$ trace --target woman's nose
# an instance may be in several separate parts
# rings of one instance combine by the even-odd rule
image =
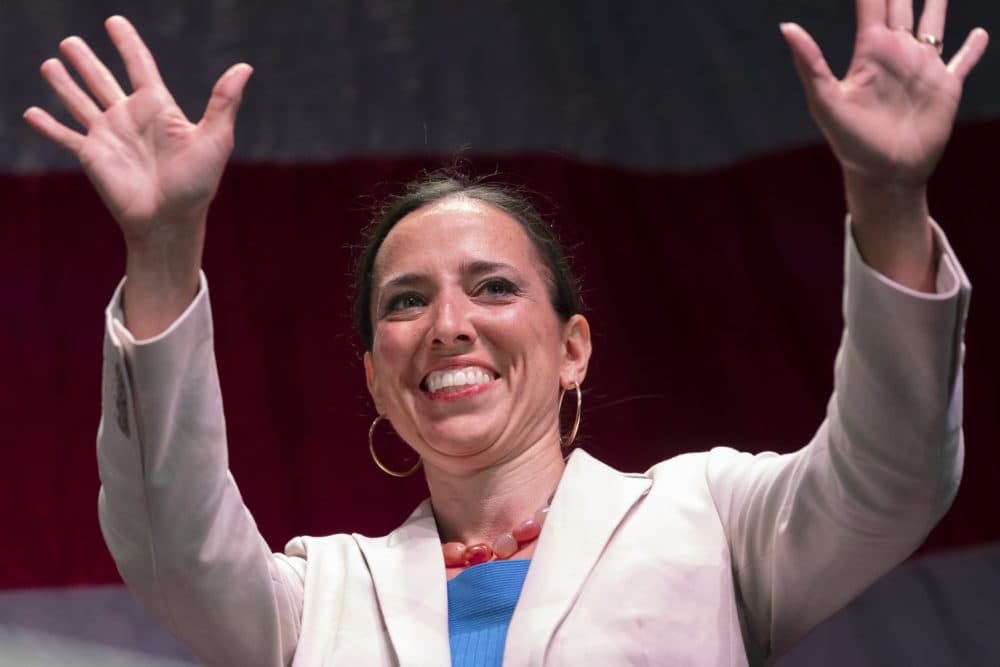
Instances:
[[[436,346],[448,346],[456,344],[465,344],[473,342],[476,338],[475,331],[470,319],[471,313],[471,307],[463,293],[462,297],[456,298],[445,297],[439,298],[434,308],[431,334],[432,338],[432,344]]]

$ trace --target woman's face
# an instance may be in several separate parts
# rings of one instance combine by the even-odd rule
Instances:
[[[380,413],[387,415],[397,432],[432,465],[453,470],[471,470],[493,465],[537,444],[558,446],[557,400],[560,389],[583,381],[590,352],[589,327],[580,314],[563,324],[550,304],[548,275],[523,227],[506,213],[478,200],[456,196],[418,210],[404,217],[387,236],[375,260],[372,293],[374,338],[371,351],[364,356],[369,389]]]

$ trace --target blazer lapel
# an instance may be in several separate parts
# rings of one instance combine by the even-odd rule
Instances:
[[[364,555],[371,573],[377,599],[392,645],[400,665],[432,665],[436,667],[450,664],[450,650],[448,637],[446,580],[442,552],[430,501],[425,500],[403,525],[385,537],[371,538],[355,534],[355,538]]]
[[[616,529],[633,506],[648,490],[651,482],[648,477],[638,474],[623,474],[598,461],[582,450],[578,449],[572,453],[552,503],[508,631],[504,656],[504,665],[543,665],[548,645],[562,620],[572,607],[584,582]]]

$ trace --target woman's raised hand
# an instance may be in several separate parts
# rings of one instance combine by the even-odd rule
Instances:
[[[40,68],[43,76],[76,121],[85,129],[83,133],[64,125],[40,108],[32,107],[23,116],[36,131],[76,156],[125,236],[127,250],[126,317],[133,332],[140,337],[160,332],[187,305],[196,290],[204,233],[205,216],[233,146],[233,127],[243,90],[252,70],[247,64],[234,65],[217,80],[201,121],[192,124],[181,111],[162,81],[154,59],[131,24],[117,15],[105,21],[107,32],[123,60],[133,90],[128,95],[83,40],[73,36],[60,43],[60,54],[72,65],[88,90],[81,89],[58,59],[47,59]]]
[[[944,31],[947,0],[927,0],[915,29],[912,0],[856,0],[858,25],[854,53],[845,78],[838,80],[832,73],[815,41],[797,24],[782,24],[782,32],[790,47],[812,113],[842,166],[855,232],[863,253],[873,266],[911,286],[927,290],[931,273],[912,249],[925,254],[932,244],[926,209],[926,184],[948,141],[959,103],[964,80],[982,56],[989,38],[984,30],[976,27],[947,64],[941,59],[940,44]],[[902,229],[902,234],[888,233],[889,229]]]
[[[40,108],[32,107],[25,112],[25,119],[39,133],[75,154],[129,240],[142,237],[158,224],[195,218],[203,214],[214,194],[232,146],[234,120],[244,86],[252,70],[246,65],[235,65],[218,80],[201,121],[194,125],[186,118],[162,82],[154,60],[133,26],[122,17],[107,19],[106,29],[124,62],[134,92],[128,95],[82,39],[73,36],[61,42],[61,54],[75,69],[91,94],[81,90],[58,59],[49,59],[40,67],[43,76],[69,111],[85,130],[84,135],[62,124]]]
[[[857,0],[857,31],[854,54],[845,77],[840,81],[833,75],[816,43],[800,26],[785,23],[781,29],[791,49],[813,114],[845,170],[864,180],[919,187],[926,183],[948,140],[961,95],[962,83],[983,54],[988,40],[985,30],[973,29],[964,44],[946,65],[934,41],[943,38],[947,0],[928,0],[915,31],[912,0]]]

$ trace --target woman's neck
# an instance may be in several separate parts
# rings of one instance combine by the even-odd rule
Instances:
[[[536,510],[547,505],[559,482],[565,466],[562,452],[556,440],[550,444],[539,443],[493,466],[465,474],[450,473],[431,466],[425,470],[439,532],[442,542],[454,541],[469,544],[481,542],[488,544],[526,519],[532,518]]]

